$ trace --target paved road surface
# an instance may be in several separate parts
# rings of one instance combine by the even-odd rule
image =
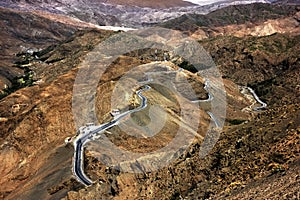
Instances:
[[[106,130],[118,124],[119,121],[123,118],[132,113],[137,112],[147,107],[147,98],[142,95],[142,92],[151,89],[151,87],[147,85],[146,84],[145,88],[138,90],[136,93],[139,97],[141,100],[141,105],[137,108],[125,112],[116,117],[115,119],[108,123],[102,124],[98,126],[92,125],[94,124],[89,124],[84,127],[82,127],[78,130],[81,130],[79,134],[75,139],[73,143],[74,144],[74,148],[73,167],[73,172],[77,179],[82,183],[87,186],[91,185],[94,182],[91,180],[85,175],[84,170],[83,162],[84,160],[83,156],[84,148],[85,143],[86,143],[91,140],[93,135]]]

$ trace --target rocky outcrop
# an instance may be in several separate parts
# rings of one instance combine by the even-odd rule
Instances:
[[[299,55],[299,35],[294,36],[281,34],[273,34],[273,35],[261,37],[256,37],[250,36],[243,38],[228,36],[205,40],[201,41],[201,43],[204,47],[211,55],[222,72],[223,76],[234,80],[236,83],[244,85],[257,83],[273,79],[273,78],[282,76],[284,74],[297,69],[299,62],[298,53]]]

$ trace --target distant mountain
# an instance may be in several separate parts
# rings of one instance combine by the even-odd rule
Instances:
[[[213,32],[216,27],[222,27],[231,25],[252,24],[258,25],[260,23],[270,20],[279,19],[287,17],[291,17],[295,15],[298,10],[296,6],[292,6],[279,4],[274,4],[254,3],[256,4],[244,5],[237,5],[231,6],[214,11],[206,15],[196,14],[185,14],[178,18],[165,22],[160,25],[164,27],[184,31],[194,32],[201,29],[208,34],[211,32]],[[295,23],[297,24],[296,18]]]
[[[231,3],[238,4],[243,4],[254,3],[255,1],[251,0],[186,0],[195,4],[201,5],[218,4],[233,4]],[[267,2],[271,2],[273,0],[266,0],[263,2],[267,3]],[[257,0],[259,1],[257,1],[255,2],[262,2],[262,1]]]
[[[116,25],[120,24],[117,18],[113,16],[115,13],[108,13],[102,12],[98,5],[103,5],[103,3],[98,1],[95,2],[82,0],[75,1],[59,0],[52,1],[36,0],[38,1],[32,0],[5,0],[0,2],[0,7],[6,7],[26,11],[32,11],[37,10],[44,11],[49,13],[58,14],[62,14],[76,18],[84,21],[93,23],[99,25]],[[110,9],[105,6],[100,6],[102,8],[105,10]],[[109,6],[112,7],[112,5]]]
[[[136,6],[139,7],[145,7],[159,9],[163,9],[173,7],[183,7],[188,6],[192,6],[196,5],[192,3],[187,1],[177,0],[145,0],[141,1],[127,0],[99,0],[105,3],[113,4],[118,5]]]
[[[278,4],[293,5],[300,5],[300,1],[298,0],[274,0],[271,2]]]
[[[30,11],[33,10],[39,10],[54,13],[62,14],[76,18],[81,20],[99,25],[125,26],[134,27],[149,26],[176,18],[188,13],[201,14],[206,14],[215,10],[232,5],[247,4],[260,2],[264,4],[270,2],[266,0],[249,0],[245,1],[227,0],[216,2],[212,1],[212,4],[202,5],[195,5],[181,0],[171,1],[172,0],[164,1],[153,0],[141,1],[109,0],[98,0],[94,1],[88,0],[75,0],[71,1],[63,0],[48,1],[38,0],[37,1],[31,0],[5,0],[0,2],[0,6]]]
[[[14,10],[9,10],[4,8],[0,9],[2,30],[1,28],[0,48],[3,49],[0,54],[1,58],[0,65],[2,67],[0,71],[0,90],[10,85],[14,77],[22,75],[23,71],[17,68],[11,66],[14,61],[12,55],[18,52],[33,49],[43,48],[64,39],[71,34],[79,27],[92,27],[92,24],[105,25],[122,26],[122,25],[135,27],[156,25],[158,24],[164,27],[186,31],[192,34],[198,39],[223,34],[233,34],[237,36],[247,35],[250,31],[252,35],[264,35],[271,34],[275,32],[293,32],[298,26],[300,14],[296,15],[297,7],[290,5],[285,5],[285,3],[291,4],[298,1],[286,0],[277,1],[271,4],[234,5],[255,2],[267,2],[262,0],[244,1],[219,1],[209,5],[184,7],[179,1],[165,1],[163,6],[159,6],[160,8],[174,5],[183,6],[179,7],[164,9],[142,8],[137,6],[156,5],[160,5],[158,1],[145,1],[138,3],[113,0],[109,1],[101,0],[94,1],[82,0],[71,1],[63,0],[48,1],[42,0],[4,0],[0,2],[0,7],[14,8]],[[280,22],[276,21],[265,24],[266,20],[273,20],[276,19],[282,19]],[[85,24],[77,19],[91,23]],[[116,6],[112,4],[125,4]],[[67,17],[73,17],[73,20]]]

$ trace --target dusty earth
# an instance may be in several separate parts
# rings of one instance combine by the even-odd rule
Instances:
[[[86,188],[73,177],[71,168],[72,164],[73,148],[71,144],[65,144],[65,138],[74,136],[76,132],[72,109],[73,86],[80,64],[88,53],[98,44],[114,33],[92,29],[78,30],[66,39],[33,54],[18,51],[13,58],[21,65],[25,63],[35,74],[31,79],[34,84],[27,86],[23,86],[0,99],[0,173],[0,198],[7,199],[160,199],[299,199],[300,120],[299,51],[299,33],[293,32],[268,35],[263,37],[253,36],[240,37],[228,36],[218,36],[199,41],[211,55],[222,74],[223,80],[227,94],[227,114],[224,128],[220,133],[220,138],[210,153],[205,158],[199,158],[199,153],[210,119],[205,111],[210,107],[203,107],[198,114],[201,116],[201,126],[193,133],[194,137],[190,146],[171,164],[151,172],[144,171],[136,174],[121,172],[100,162],[101,158],[97,141],[89,143],[85,151],[85,171],[96,183]],[[124,133],[119,127],[113,127],[104,133],[120,148],[137,152],[147,152],[160,148],[174,138],[174,133],[178,130],[180,106],[170,91],[161,86],[152,84],[152,90],[145,93],[150,105],[157,104],[163,105],[167,115],[166,125],[157,136],[149,138],[137,138]],[[110,120],[111,100],[112,91],[123,74],[138,66],[153,63],[152,51],[147,49],[142,51],[120,56],[106,71],[99,83],[97,89],[96,106],[98,119],[100,123]],[[190,80],[199,98],[204,99],[208,96],[204,88],[204,80],[196,74],[187,70],[190,66],[185,62],[164,62],[163,68],[176,71],[180,67],[184,68],[183,72]],[[258,112],[247,109],[254,101],[241,93],[239,85],[247,85],[255,89],[259,97],[269,105],[266,109]],[[141,112],[132,115],[133,122],[141,125],[149,123],[149,110],[145,109]],[[128,94],[128,101],[122,103],[121,109],[137,107],[140,102],[134,94]],[[185,130],[188,131],[188,122],[185,122]],[[163,119],[159,113],[158,118]]]

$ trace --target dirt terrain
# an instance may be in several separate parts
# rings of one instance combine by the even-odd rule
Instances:
[[[91,187],[86,187],[77,181],[72,173],[73,146],[65,143],[65,139],[76,135],[76,126],[72,110],[73,85],[80,65],[89,53],[101,42],[116,33],[88,28],[77,30],[64,25],[57,30],[49,24],[51,35],[50,43],[42,43],[40,49],[33,53],[21,51],[15,46],[8,48],[9,52],[16,52],[6,62],[13,61],[26,76],[17,77],[18,88],[4,95],[0,101],[0,176],[0,199],[63,199],[67,200],[80,199],[280,199],[299,199],[300,129],[300,70],[299,65],[300,41],[298,29],[288,29],[284,32],[263,36],[246,36],[240,37],[224,35],[212,36],[199,42],[212,57],[221,73],[227,94],[227,114],[224,127],[216,144],[206,157],[200,159],[199,152],[211,118],[205,111],[210,108],[204,107],[197,113],[201,116],[200,125],[196,131],[192,132],[195,136],[191,144],[175,161],[157,170],[135,174],[121,172],[100,162],[102,153],[98,151],[97,140],[88,144],[85,150],[84,164],[86,173],[95,182]],[[164,87],[151,84],[152,90],[145,92],[149,105],[159,104],[163,106],[167,114],[165,118],[158,111],[156,118],[163,119],[167,119],[164,127],[158,135],[148,138],[139,138],[127,134],[118,127],[109,128],[104,134],[120,148],[135,152],[148,152],[162,147],[172,140],[178,128],[180,119],[180,106],[170,91]],[[144,49],[139,51],[120,56],[105,72],[97,87],[96,104],[97,116],[100,123],[111,121],[111,95],[117,83],[124,74],[133,69],[137,74],[139,65],[153,64],[154,59],[153,50]],[[191,83],[200,99],[205,99],[208,94],[204,88],[205,80],[193,72],[187,62],[173,62],[171,57],[169,62],[162,62],[160,68],[176,71],[181,67],[184,75]],[[251,87],[267,105],[266,109],[259,111],[248,109],[254,102],[241,92],[241,85]],[[130,93],[127,101],[116,100],[121,109],[137,107],[140,102],[136,95]],[[141,125],[150,124],[148,108],[131,116],[134,122]],[[293,11],[292,15],[277,19],[271,19],[279,23],[287,23],[283,19],[290,18],[298,13]],[[188,132],[190,122],[184,122],[184,130]],[[8,40],[16,41],[13,36],[7,35]],[[158,60],[163,61],[163,56],[158,54]],[[8,17],[11,11],[4,11]],[[29,39],[22,42],[31,44]],[[25,66],[29,69],[25,71],[21,66]],[[230,29],[224,25],[225,32]],[[53,35],[57,36],[56,40],[52,40]],[[31,77],[30,71],[35,72]]]
[[[22,12],[14,10],[8,9],[0,8],[1,28],[0,32],[1,36],[0,41],[0,46],[1,50],[0,55],[0,91],[2,92],[3,89],[11,86],[13,81],[16,76],[22,76],[24,69],[21,68],[15,65],[16,59],[16,53],[23,52],[38,51],[47,47],[50,45],[55,45],[69,37],[78,29],[78,27],[61,23],[58,23],[49,19],[38,16],[28,12]]]

